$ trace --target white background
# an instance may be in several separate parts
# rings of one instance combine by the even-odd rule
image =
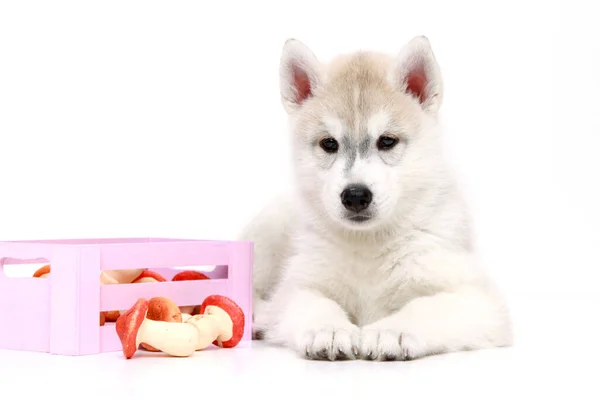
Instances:
[[[598,7],[591,1],[412,1],[276,1],[162,2],[148,1],[58,2],[2,2],[0,10],[0,240],[145,236],[215,239],[234,239],[245,222],[268,200],[289,185],[289,153],[286,117],[278,96],[278,63],[283,42],[290,36],[302,40],[324,61],[341,52],[366,49],[396,52],[415,35],[426,34],[431,42],[445,77],[445,102],[442,109],[448,153],[460,176],[474,215],[481,257],[509,299],[517,319],[518,342],[534,345],[543,331],[552,338],[559,328],[574,335],[561,341],[590,350],[583,337],[598,326],[598,312],[587,297],[598,290],[600,205],[598,186],[600,131],[598,94],[600,90],[600,30],[597,23]],[[541,315],[558,326],[542,326]],[[567,356],[565,348],[553,350],[556,356]]]

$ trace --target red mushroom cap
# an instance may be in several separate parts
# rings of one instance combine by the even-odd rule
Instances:
[[[156,321],[173,322],[182,323],[182,318],[181,313],[179,307],[171,300],[165,297],[157,296],[159,297],[154,297],[149,300],[148,309],[147,313],[146,318]]]
[[[224,348],[228,348],[235,347],[241,340],[244,334],[245,322],[245,316],[243,310],[231,299],[227,297],[219,295],[211,295],[206,298],[202,304],[199,313],[204,314],[206,307],[211,306],[219,307],[227,313],[233,322],[232,331],[232,337],[228,340],[220,344]],[[216,340],[212,343],[219,346],[218,340]]]
[[[198,280],[205,280],[210,279],[209,277],[202,273],[198,271],[190,270],[186,271],[184,271],[180,272],[173,277],[171,281],[177,281]]]
[[[144,321],[148,309],[149,303],[147,299],[139,298],[131,308],[120,316],[116,322],[116,332],[122,344],[123,355],[129,360],[134,355],[137,349],[136,340],[137,342],[137,334],[141,325]]]
[[[33,276],[34,278],[38,278],[42,276],[42,275],[49,274],[51,270],[51,269],[50,265],[45,265],[34,272]]]
[[[144,270],[137,278],[132,281],[132,283],[135,283],[144,278],[152,278],[159,282],[166,282],[167,280],[161,275],[156,272],[149,270]]]

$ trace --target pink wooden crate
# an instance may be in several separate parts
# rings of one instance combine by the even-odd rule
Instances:
[[[210,294],[220,294],[232,298],[245,311],[246,321],[243,342],[251,340],[253,246],[251,242],[187,240],[152,238],[129,238],[125,239],[86,239],[0,242],[0,349],[34,351],[65,355],[84,355],[122,351],[113,322],[99,327],[99,311],[127,310],[141,297],[163,296],[171,299],[180,306],[199,305]],[[217,266],[212,272],[204,272],[211,280],[107,285],[99,285],[100,270],[149,269],[160,273],[169,280],[180,271],[172,267]],[[46,278],[15,278],[6,276],[3,269],[5,264],[34,264],[51,263],[51,274]]]

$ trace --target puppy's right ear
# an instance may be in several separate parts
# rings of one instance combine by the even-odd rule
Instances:
[[[280,63],[280,90],[283,106],[288,113],[294,112],[308,99],[313,96],[314,91],[321,82],[321,65],[311,50],[301,42],[295,39],[288,39],[284,45]]]

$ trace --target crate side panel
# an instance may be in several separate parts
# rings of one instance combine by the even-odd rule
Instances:
[[[228,265],[216,265],[213,270],[209,271],[200,270],[199,272],[201,272],[211,279],[227,279],[228,275]],[[192,269],[159,268],[151,269],[158,273],[166,279],[170,281],[177,274],[183,271]],[[191,266],[194,267],[200,267],[198,266]]]
[[[50,353],[61,355],[78,355],[80,350],[80,324],[81,306],[79,302],[80,285],[80,256],[79,249],[75,247],[62,247],[55,250],[52,261],[50,279],[50,304],[51,308],[50,333]]]
[[[80,249],[79,262],[80,266],[79,271],[79,291],[76,293],[78,306],[79,334],[79,346],[78,355],[96,354],[100,352],[100,333],[99,329],[100,311],[100,284],[99,280],[100,272],[100,253],[98,247],[85,247]]]
[[[49,352],[50,336],[50,312],[49,308],[50,284],[48,279],[38,278],[0,278],[0,349],[46,352]],[[0,275],[4,274],[1,270]]]
[[[46,246],[34,243],[8,242],[0,242],[0,264],[36,264],[49,262],[52,258],[56,246]]]
[[[206,296],[215,293],[229,293],[229,286],[227,280],[204,280],[200,281],[161,282],[155,283],[145,283],[114,285],[104,285],[100,287],[100,311],[121,310],[128,310],[140,298],[144,298],[149,299],[160,296],[169,298],[178,305],[200,305]]]
[[[116,332],[115,323],[109,323],[104,326],[100,328],[100,350],[102,353],[113,352],[122,352],[122,346],[120,341]]]
[[[173,242],[167,243],[160,242],[156,243],[130,244],[115,246],[102,246],[101,253],[101,269],[106,270],[139,269],[151,269],[175,266],[216,265],[227,265],[229,249],[229,243],[182,242]]]
[[[228,278],[230,285],[231,298],[244,310],[245,316],[245,329],[242,341],[251,340],[252,318],[253,282],[253,242],[239,242],[234,244],[231,248]]]
[[[50,284],[48,279],[28,277],[8,277],[4,271],[4,264],[24,264],[48,262],[52,259],[52,249],[34,244],[0,242],[0,328],[0,348],[6,349],[49,352],[50,322]]]

